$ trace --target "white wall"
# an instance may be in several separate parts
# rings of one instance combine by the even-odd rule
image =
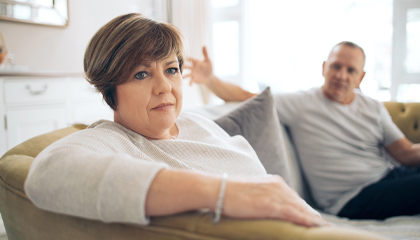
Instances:
[[[19,23],[0,21],[0,29],[5,39],[9,52],[15,55],[15,61],[16,65],[28,66],[30,71],[47,71],[52,70],[56,71],[77,72],[83,71],[83,57],[85,49],[90,39],[93,35],[100,27],[113,18],[119,15],[130,12],[140,12],[149,16],[153,13],[153,0],[121,0],[117,1],[107,0],[69,0],[69,17],[70,21],[68,27],[61,28]]]
[[[7,46],[9,52],[15,55],[15,65],[28,66],[30,71],[50,71],[83,72],[83,57],[85,49],[89,41],[94,34],[100,27],[113,18],[124,13],[135,12],[139,12],[149,16],[153,13],[154,0],[121,0],[117,1],[107,0],[69,0],[69,25],[65,28],[61,28],[19,23],[3,21],[0,21],[0,29],[5,39]],[[4,234],[4,230],[3,223],[0,215],[0,236]]]

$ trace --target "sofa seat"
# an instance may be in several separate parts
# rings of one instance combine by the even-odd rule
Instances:
[[[382,221],[370,220],[350,220],[346,218],[341,218],[318,210],[327,221],[341,227],[348,229],[354,229],[363,230],[379,234],[390,239],[401,240],[409,240],[420,239],[420,215],[412,216],[401,216],[389,218]],[[408,139],[414,143],[420,143],[420,103],[383,102],[389,112],[394,122],[398,126]],[[288,127],[283,125],[283,134],[287,152],[289,164],[291,168],[292,186],[299,194],[303,198],[316,209],[316,207],[310,193],[306,179],[300,167],[299,159],[291,137],[288,132]],[[211,119],[215,119],[231,111],[238,105],[235,101],[224,105],[200,108],[193,111]]]
[[[322,213],[322,215],[327,221],[336,225],[337,226],[349,229],[355,229],[368,231],[374,233],[381,235],[390,239],[401,240],[416,240],[420,239],[420,215],[410,216],[401,216],[388,218],[382,221],[370,220],[350,220],[346,218],[341,218],[330,214]]]

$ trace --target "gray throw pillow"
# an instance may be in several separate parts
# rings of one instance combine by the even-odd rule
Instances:
[[[291,187],[291,174],[284,142],[282,131],[273,100],[270,88],[266,88],[261,94],[239,104],[239,106],[230,112],[215,120],[215,122],[231,136],[237,135],[241,135],[248,141],[255,151],[268,174],[275,174],[280,175]]]

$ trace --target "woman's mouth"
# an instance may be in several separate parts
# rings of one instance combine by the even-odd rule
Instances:
[[[163,111],[170,109],[174,104],[170,103],[165,103],[161,104],[153,108],[152,109],[152,110],[156,110]]]

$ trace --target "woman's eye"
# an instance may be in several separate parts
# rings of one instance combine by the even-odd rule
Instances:
[[[137,79],[141,80],[145,78],[146,78],[147,74],[146,72],[139,72],[137,73],[136,73],[134,77]]]
[[[168,71],[167,72],[170,74],[174,74],[178,72],[178,68],[170,68],[166,70]]]

